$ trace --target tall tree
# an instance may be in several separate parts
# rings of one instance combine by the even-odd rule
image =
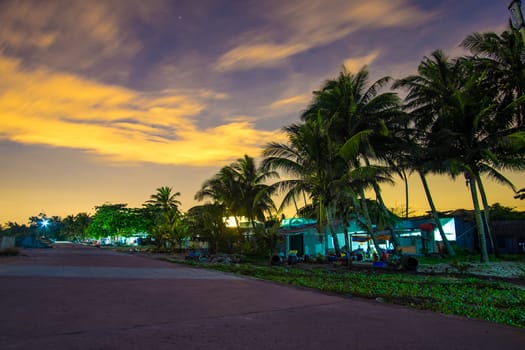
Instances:
[[[354,74],[348,71],[344,67],[336,79],[328,80],[319,91],[314,92],[314,97],[310,105],[301,117],[305,120],[314,120],[321,116],[334,149],[336,151],[342,147],[348,148],[348,142],[355,144],[351,152],[346,152],[347,171],[364,167],[370,170],[379,165],[389,166],[391,162],[390,131],[388,125],[402,116],[399,97],[393,92],[383,92],[382,90],[391,79],[387,77],[380,78],[374,82],[370,82],[367,68],[363,67]],[[369,188],[374,191],[378,203],[385,217],[390,216],[381,195],[380,182],[385,180],[384,171],[380,181],[368,177],[367,182],[359,182],[365,188],[352,193],[360,193],[364,197],[365,189]],[[375,249],[381,252],[372,230],[370,233],[375,243]],[[363,203],[360,207],[363,211],[362,215],[366,216],[365,210],[366,200],[362,198]],[[397,244],[396,234],[392,233],[394,244]],[[353,153],[351,159],[349,153]],[[369,170],[366,174],[372,174]],[[373,225],[367,225],[370,229]],[[386,173],[392,172],[387,169]],[[354,186],[358,182],[354,181]]]
[[[194,240],[207,241],[211,253],[218,253],[222,248],[226,248],[226,227],[224,221],[225,213],[225,209],[221,204],[215,203],[191,207],[186,214],[188,222],[188,233]]]
[[[82,239],[86,237],[86,231],[91,221],[91,217],[86,213],[79,213],[75,215],[70,215],[64,218],[62,222],[61,234],[64,238],[72,240],[77,240]]]
[[[302,191],[308,193],[316,210],[320,235],[324,234],[327,225],[332,235],[333,244],[337,254],[341,254],[333,223],[335,204],[334,181],[344,173],[345,164],[343,160],[338,156],[333,148],[325,126],[320,115],[315,119],[311,119],[302,124],[293,124],[283,128],[289,139],[289,144],[277,143],[269,143],[263,152],[264,157],[263,168],[283,171],[289,178],[275,183],[274,187],[286,193],[284,201],[288,201]],[[336,169],[341,166],[340,172]]]
[[[432,215],[448,254],[453,256],[455,253],[446,236],[442,226],[425,176],[430,172],[442,173],[446,171],[444,165],[450,156],[448,140],[442,130],[445,116],[450,114],[446,108],[450,108],[450,102],[457,87],[460,67],[449,60],[441,50],[435,50],[430,57],[425,57],[418,67],[418,74],[406,77],[395,82],[392,88],[407,88],[408,92],[405,98],[405,108],[409,111],[414,131],[405,144],[412,148],[410,152],[405,153],[404,164],[418,173],[425,191]]]
[[[268,213],[276,209],[271,196],[273,192],[273,188],[265,182],[274,177],[279,177],[276,172],[262,168],[257,167],[253,158],[246,155],[230,165],[224,167],[212,178],[204,182],[200,190],[194,197],[198,200],[211,199],[212,203],[216,203],[222,206],[226,209],[226,213],[234,217],[236,221],[237,227],[240,233],[239,217],[246,216],[254,229],[256,219],[263,221]]]
[[[246,216],[250,221],[254,230],[255,228],[255,220],[257,219],[264,222],[266,218],[271,216],[275,210],[275,205],[271,196],[273,192],[273,188],[266,183],[273,178],[279,178],[278,174],[274,171],[269,170],[256,166],[254,158],[245,155],[244,157],[229,165],[240,188],[241,197],[239,199],[242,204],[242,208]]]
[[[176,192],[174,193],[172,188],[167,186],[161,186],[163,187],[157,188],[156,193],[151,195],[149,200],[145,203],[148,205],[151,205],[161,211],[161,213],[166,213],[175,210],[179,211],[178,207],[181,205],[181,202],[176,198],[181,196],[180,192]]]
[[[239,217],[243,215],[243,211],[240,200],[241,196],[241,191],[240,184],[235,179],[235,175],[230,166],[225,166],[216,174],[212,178],[207,180],[202,184],[201,188],[195,195],[195,199],[199,201],[210,199],[212,204],[219,204],[224,208],[226,216],[232,216],[235,218],[237,229],[240,233]]]
[[[497,93],[496,100],[504,105],[508,105],[519,98],[525,96],[525,62],[523,58],[525,54],[525,45],[522,39],[520,32],[509,23],[509,28],[499,35],[493,32],[488,32],[482,33],[476,32],[466,37],[462,42],[462,46],[470,50],[474,56],[473,60],[487,76],[487,81],[495,90],[491,91]],[[504,115],[499,115],[500,122],[504,122],[518,126],[523,126],[525,121],[525,107],[521,105],[512,113]]]

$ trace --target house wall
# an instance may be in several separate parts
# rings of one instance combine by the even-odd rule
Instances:
[[[4,236],[0,237],[0,250],[2,250],[10,248],[15,247],[15,237],[7,236]]]
[[[476,226],[474,222],[456,218],[455,223],[456,231],[457,235],[456,240],[457,245],[471,252],[476,251],[476,244],[477,240],[476,235],[477,235]]]
[[[525,253],[525,220],[494,220],[489,223],[495,236],[497,247],[501,253]]]
[[[328,226],[324,228],[324,234],[322,240],[317,232],[315,221],[297,218],[283,220],[283,233],[287,238],[284,247],[284,256],[290,251],[290,241],[296,242],[294,238],[289,237],[293,235],[302,235],[303,243],[303,255],[316,256],[320,254],[327,255],[335,251],[333,238]],[[397,232],[402,229],[406,237],[400,237],[401,248],[407,253],[421,253],[422,249],[422,244],[420,236],[419,224],[429,222],[429,219],[422,219],[418,220],[408,220],[402,221],[393,229]],[[441,222],[448,239],[453,242],[456,238],[456,234],[457,230],[454,218],[440,218]],[[341,223],[336,223],[334,227],[337,233],[336,238],[340,248],[342,248],[346,246],[344,229]],[[351,241],[351,250],[353,251],[361,248],[366,252],[369,248],[373,249],[371,242],[366,241],[364,242]],[[347,230],[350,236],[357,234],[365,234],[362,228],[355,221],[351,221]],[[433,233],[435,240],[428,248],[431,252],[435,252],[439,251],[437,247],[441,240],[439,232],[436,228]],[[391,248],[390,242],[387,241],[379,246],[385,250]]]

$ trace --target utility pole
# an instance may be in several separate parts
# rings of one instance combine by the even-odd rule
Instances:
[[[511,19],[513,24],[516,29],[520,31],[524,45],[525,43],[525,22],[522,10],[522,6],[521,5],[522,1],[520,0],[513,0],[508,7],[509,10],[511,14]]]

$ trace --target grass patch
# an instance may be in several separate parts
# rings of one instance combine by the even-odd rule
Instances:
[[[281,267],[259,266],[247,264],[234,264],[230,265],[216,264],[205,264],[192,262],[191,265],[237,274],[303,287],[312,288],[327,292],[373,299],[380,298],[387,302],[437,312],[490,321],[501,324],[519,327],[525,327],[525,289],[519,287],[509,283],[492,281],[471,277],[462,278],[446,276],[428,276],[412,274],[394,273],[378,273],[346,271],[328,271],[322,268],[305,270],[297,267]]]

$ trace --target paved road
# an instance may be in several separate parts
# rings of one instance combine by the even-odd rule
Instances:
[[[155,260],[89,247],[60,246],[52,249],[24,250],[22,256],[10,258],[0,257],[0,349],[302,349],[525,349],[525,330],[497,325],[491,323],[408,309],[366,300],[336,296],[210,271],[189,268]]]

